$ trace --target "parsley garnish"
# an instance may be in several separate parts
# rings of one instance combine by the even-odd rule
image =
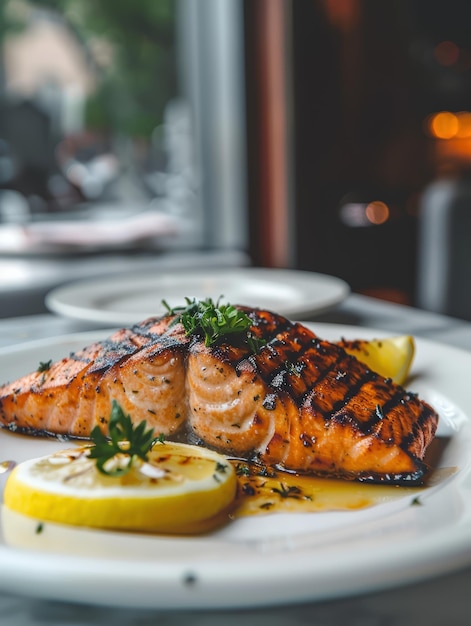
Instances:
[[[147,424],[144,420],[134,427],[130,416],[125,414],[117,401],[113,399],[109,427],[109,438],[103,434],[99,426],[95,426],[90,434],[94,445],[90,448],[89,457],[96,460],[97,469],[102,473],[110,476],[125,475],[131,468],[136,459],[147,461],[147,455],[157,441],[163,442],[163,435],[154,438],[153,429],[146,430]],[[120,460],[124,458],[126,462],[113,464],[111,468],[104,466],[115,457]]]
[[[187,335],[196,334],[203,334],[206,346],[211,346],[220,339],[230,334],[242,335],[252,352],[257,352],[266,342],[262,339],[256,337],[250,330],[252,323],[249,317],[241,310],[230,304],[220,304],[220,297],[215,304],[211,298],[201,300],[185,298],[187,306],[171,308],[165,300],[161,300],[170,315],[177,315],[173,323],[181,322]]]

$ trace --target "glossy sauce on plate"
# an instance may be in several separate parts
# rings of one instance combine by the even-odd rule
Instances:
[[[239,481],[236,502],[231,514],[232,518],[270,513],[296,513],[359,510],[408,496],[415,498],[429,488],[442,482],[457,471],[455,467],[439,467],[439,461],[448,439],[436,437],[430,446],[426,459],[428,465],[431,469],[422,484],[414,486],[369,483],[304,475],[269,469],[242,461],[233,461]]]

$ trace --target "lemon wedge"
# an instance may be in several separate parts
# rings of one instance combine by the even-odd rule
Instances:
[[[366,364],[370,369],[387,378],[391,378],[395,382],[402,385],[406,380],[410,370],[415,354],[415,345],[414,338],[409,335],[400,335],[402,336],[389,337],[381,339],[365,340],[347,340],[343,339],[340,344],[347,352]]]
[[[212,526],[210,520],[219,520],[218,514],[227,510],[235,498],[237,487],[237,480],[233,467],[225,457],[215,452],[195,446],[175,443],[158,443],[152,449],[146,462],[136,463],[127,474],[110,477],[99,472],[93,459],[89,458],[86,447],[65,450],[43,457],[26,461],[16,466],[7,481],[4,493],[4,504],[8,509],[43,522],[51,522],[105,529],[146,531],[164,533],[177,533],[198,532]]]

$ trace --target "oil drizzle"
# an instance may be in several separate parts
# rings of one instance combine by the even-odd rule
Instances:
[[[235,503],[230,516],[233,519],[244,516],[272,513],[296,513],[359,510],[406,497],[416,498],[426,489],[453,474],[456,468],[443,468],[434,470],[422,486],[405,486],[367,483],[337,479],[301,475],[263,468],[250,463],[233,461],[238,477],[238,489]]]

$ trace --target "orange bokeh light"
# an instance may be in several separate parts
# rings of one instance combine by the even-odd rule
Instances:
[[[383,224],[388,220],[390,213],[389,207],[384,202],[380,201],[373,201],[366,206],[365,213],[366,216],[369,221],[374,224]]]
[[[471,137],[471,113],[463,111],[457,114],[458,122],[458,130],[455,137],[462,138],[467,138]]]
[[[453,113],[445,111],[442,111],[431,116],[429,120],[429,132],[435,137],[439,139],[449,139],[457,135],[459,128],[459,121],[457,116]]]
[[[432,114],[425,120],[425,128],[429,135],[437,139],[445,140],[456,139],[467,139],[471,138],[471,112],[465,111],[454,113],[446,111]]]

